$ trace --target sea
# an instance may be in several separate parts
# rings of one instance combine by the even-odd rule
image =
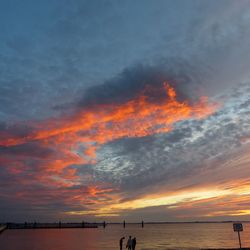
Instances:
[[[233,231],[233,223],[178,223],[176,224],[145,224],[143,229],[140,224],[127,224],[125,230],[121,224],[111,225],[107,225],[106,228],[101,227],[97,228],[53,229],[19,229],[5,230],[0,236],[0,249],[3,250],[115,250],[119,249],[119,239],[124,236],[126,241],[130,235],[137,238],[136,250],[151,250],[156,249],[160,250],[173,249],[198,249],[239,248],[239,244],[238,233]],[[250,247],[250,223],[243,223],[243,232],[240,233],[242,247]]]

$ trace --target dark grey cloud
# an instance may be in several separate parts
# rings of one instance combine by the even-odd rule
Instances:
[[[194,100],[198,97],[197,94],[199,88],[202,88],[201,75],[199,72],[195,72],[194,67],[189,62],[176,59],[160,61],[158,65],[151,66],[143,65],[136,65],[123,71],[117,76],[107,81],[101,85],[91,87],[86,90],[82,99],[79,103],[79,107],[85,107],[89,105],[108,104],[117,104],[126,102],[137,97],[142,93],[148,97],[148,101],[154,102],[158,102],[166,99],[166,94],[162,84],[166,81],[173,87],[174,87],[177,93],[177,98],[181,101],[186,100],[190,101]]]
[[[1,140],[5,140],[11,138],[22,138],[26,137],[31,134],[34,130],[31,125],[29,125],[26,123],[20,123],[0,122],[0,136]]]
[[[31,142],[32,143],[27,143],[20,145],[12,146],[10,147],[0,146],[0,157],[4,155],[6,156],[8,155],[12,155],[12,157],[21,156],[36,157],[40,158],[44,158],[48,157],[54,153],[55,153],[54,150],[44,146],[40,145],[39,143]]]

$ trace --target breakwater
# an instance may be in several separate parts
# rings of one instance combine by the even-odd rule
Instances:
[[[85,222],[79,223],[64,223],[60,222],[56,223],[41,223],[33,222],[35,223],[30,223],[24,222],[26,223],[7,223],[7,228],[10,229],[43,229],[64,228],[98,228],[98,224],[92,223],[83,223]]]

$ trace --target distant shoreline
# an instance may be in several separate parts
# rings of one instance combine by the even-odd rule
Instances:
[[[246,223],[250,223],[250,221],[234,220],[236,221],[198,221],[182,222],[145,222],[144,220],[144,224],[197,224],[201,223],[199,224],[218,223],[233,223],[237,222]],[[123,222],[105,222],[108,224],[123,224]],[[126,222],[126,224],[141,224],[141,222]]]

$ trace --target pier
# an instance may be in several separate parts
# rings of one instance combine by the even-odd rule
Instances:
[[[26,223],[8,223],[7,226],[8,229],[54,229],[58,228],[62,229],[67,228],[99,228],[97,227],[101,224],[93,223],[64,223],[60,222],[56,223],[41,223],[33,222],[35,223],[30,223],[24,222]]]

